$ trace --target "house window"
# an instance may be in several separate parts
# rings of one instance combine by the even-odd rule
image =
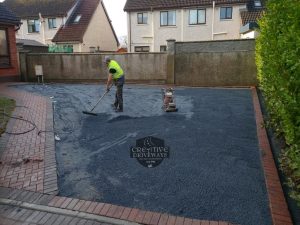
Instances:
[[[256,0],[254,1],[254,5],[257,9],[258,8],[262,7],[261,1],[260,0]]]
[[[147,24],[148,22],[148,13],[137,13],[137,20],[138,24]]]
[[[221,7],[220,12],[220,19],[232,19],[232,7]]]
[[[175,26],[176,24],[176,12],[174,11],[162,11],[160,14],[160,25],[163,26]]]
[[[74,18],[74,23],[78,23],[80,21],[81,17],[81,15],[77,15],[75,19]]]
[[[27,20],[28,28],[28,33],[35,33],[40,31],[40,23],[38,19],[34,19],[30,20]]]
[[[192,9],[194,10],[190,10],[189,17],[189,24],[192,25],[201,24],[205,24],[206,22],[206,10],[204,9]]]
[[[0,29],[0,68],[2,68],[9,67],[10,65],[9,48],[8,40],[7,31],[6,29]]]
[[[49,18],[48,21],[48,25],[49,29],[52,29],[57,28],[56,23],[56,18]]]
[[[167,46],[163,45],[161,45],[160,48],[160,52],[166,52],[167,50]]]
[[[136,46],[135,48],[135,52],[150,52],[150,47],[148,46]]]

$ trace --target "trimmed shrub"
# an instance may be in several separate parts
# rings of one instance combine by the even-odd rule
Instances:
[[[280,160],[281,168],[287,177],[288,184],[292,190],[290,194],[300,205],[300,2],[297,0],[269,0],[267,4],[267,10],[262,18],[259,22],[260,28],[260,35],[257,39],[256,50],[256,62],[258,69],[258,77],[260,84],[270,117],[270,124],[280,138],[284,139],[286,145],[282,147]]]

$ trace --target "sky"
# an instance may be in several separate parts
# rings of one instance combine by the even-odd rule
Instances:
[[[123,36],[127,36],[127,19],[126,14],[123,10],[124,6],[125,6],[126,0],[103,0],[108,13],[113,25],[115,31],[118,37]],[[0,0],[0,2],[3,2],[3,0]]]
[[[126,0],[103,0],[108,13],[113,25],[115,31],[118,37],[123,36],[127,36],[127,18],[126,14],[123,10],[124,6],[125,6]]]

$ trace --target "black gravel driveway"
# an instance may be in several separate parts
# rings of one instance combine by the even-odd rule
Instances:
[[[59,183],[60,195],[104,202],[130,207],[162,212],[188,217],[206,220],[218,220],[247,225],[271,225],[271,221],[265,184],[259,151],[251,92],[247,89],[176,88],[176,101],[179,109],[177,113],[164,113],[161,109],[162,102],[160,87],[155,87],[136,85],[126,85],[124,89],[124,113],[120,114],[115,113],[110,106],[114,98],[114,89],[95,110],[100,114],[96,117],[82,114],[82,110],[87,110],[105,90],[103,85],[76,85],[56,84],[54,85],[22,85],[17,87],[53,98],[55,115],[55,131],[62,140],[56,142],[57,159],[59,171]],[[137,160],[130,157],[130,147],[135,145],[137,139],[152,136],[164,140],[166,146],[170,146],[170,157],[154,168],[143,167]]]

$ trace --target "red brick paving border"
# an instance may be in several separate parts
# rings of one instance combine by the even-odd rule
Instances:
[[[0,162],[0,186],[33,191],[50,194],[54,194],[58,192],[55,154],[53,127],[53,121],[52,102],[48,99],[44,97],[32,94],[28,92],[22,91],[7,87],[5,84],[0,84],[0,94],[12,98],[16,100],[16,105],[21,107],[15,107],[14,116],[22,116],[23,119],[26,119],[35,123],[38,128],[26,134],[16,135],[3,134],[0,140],[1,153]],[[8,129],[10,132],[17,133],[29,130],[33,126],[21,120],[10,120],[8,124]],[[51,132],[46,132],[38,133],[39,130]]]
[[[56,196],[48,203],[48,206],[60,208],[64,208],[73,210],[81,212],[90,213],[95,215],[104,216],[117,219],[148,225],[232,225],[231,223],[219,221],[196,220],[187,218],[154,212],[148,211],[132,208],[127,208],[120,206],[105,203],[101,203],[75,199],[70,200],[69,198]]]
[[[262,157],[263,166],[266,185],[267,189],[272,220],[274,225],[293,225],[292,221],[284,195],[278,174],[278,172],[274,161],[272,152],[267,135],[267,133],[264,127],[264,122],[258,97],[257,92],[255,87],[252,88],[252,95],[255,113],[256,122],[257,128],[257,134]]]

